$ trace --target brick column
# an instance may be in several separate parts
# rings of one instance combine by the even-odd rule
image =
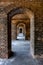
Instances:
[[[9,51],[8,46],[8,37],[7,24],[7,15],[4,13],[5,14],[1,13],[0,16],[0,58],[8,58],[9,56],[9,55],[11,48]]]
[[[11,26],[12,24],[11,32],[12,36],[12,40],[16,40],[17,34],[16,28],[16,24],[12,23]]]
[[[29,21],[26,25],[26,40],[30,40],[30,24]]]

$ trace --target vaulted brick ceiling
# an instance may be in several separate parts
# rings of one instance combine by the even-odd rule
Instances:
[[[13,3],[14,2],[0,2],[0,6],[3,7],[5,7]]]
[[[43,1],[43,0],[24,0],[24,1],[37,1],[38,3],[39,1],[41,2],[41,1]],[[11,1],[17,1],[17,0],[0,0],[0,3],[2,1],[6,2],[6,1],[10,1],[11,2]],[[18,1],[21,1],[21,0],[18,0]],[[23,0],[22,0],[23,1]]]
[[[27,15],[25,14],[19,14],[17,15],[12,17],[13,21],[15,19],[29,19]]]

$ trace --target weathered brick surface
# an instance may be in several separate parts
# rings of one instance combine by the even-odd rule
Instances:
[[[12,25],[11,29],[11,33],[12,37],[11,35],[12,40],[16,40],[17,35],[17,31],[15,21],[13,22],[15,23],[11,22],[12,24],[10,25]]]
[[[8,55],[7,56],[8,53],[8,47],[7,34],[7,19],[6,21],[7,16],[3,13],[4,14],[0,14],[0,57],[3,57],[1,58],[6,57],[7,59]],[[3,18],[3,16],[4,16],[4,17]]]
[[[39,19],[38,23],[37,21],[36,24],[35,28],[36,26],[35,35],[38,35],[34,37],[37,38],[35,40],[35,45],[36,53],[39,54],[43,54],[43,21]]]
[[[7,28],[8,30],[7,25],[7,15],[4,13],[0,13],[0,58],[8,58],[9,54],[9,50],[11,49],[8,49],[8,32]]]
[[[26,1],[29,2],[27,1],[32,2],[43,2],[43,0],[22,0],[22,1]],[[3,2],[9,1],[7,2],[12,2],[13,1],[14,3],[14,0],[4,0],[0,0],[0,2],[5,1]],[[18,0],[20,2],[21,0]],[[17,0],[15,0],[16,2]]]

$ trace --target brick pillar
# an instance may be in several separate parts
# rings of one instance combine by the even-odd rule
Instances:
[[[30,24],[29,21],[26,25],[26,40],[30,40]]]
[[[34,24],[36,24],[35,35],[36,35],[35,38],[36,38],[35,41],[36,45],[35,43],[36,46],[35,47],[35,53],[41,56],[42,53],[43,55],[43,21],[39,21]]]
[[[8,37],[7,24],[7,15],[4,13],[5,14],[1,13],[0,16],[0,58],[8,58],[9,56],[9,52],[10,54],[11,48],[9,51],[8,46]]]
[[[16,40],[17,33],[16,28],[16,24],[15,23],[11,23],[12,27],[11,30],[12,40]]]

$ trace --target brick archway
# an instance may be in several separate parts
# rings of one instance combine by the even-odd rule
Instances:
[[[25,31],[26,27],[24,23],[19,23],[17,26],[17,30],[20,29],[18,30],[22,29],[22,31],[25,35],[26,31],[26,29]],[[17,33],[18,34],[20,31],[17,32]]]
[[[35,30],[31,30],[31,31],[34,31],[34,33],[31,33],[31,36],[32,36],[32,34],[34,34],[34,37],[33,38],[35,37],[35,42],[33,40],[34,44],[33,45],[30,45],[32,50],[34,49],[33,55],[35,53],[36,58],[37,57],[37,54],[39,56],[40,55],[40,57],[43,57],[43,6],[42,6],[43,3],[39,2],[37,3],[37,2],[32,2],[33,3],[27,1],[27,2],[23,1],[22,2],[20,1],[20,4],[18,0],[17,2],[6,2],[6,3],[5,2],[0,4],[1,5],[1,8],[0,8],[0,58],[8,58],[9,57],[10,49],[11,49],[11,36],[10,35],[12,34],[10,34],[11,33],[10,31],[12,30],[10,29],[11,27],[7,27],[12,25],[10,25],[11,23],[10,23],[12,21],[10,20],[12,18],[13,15],[16,15],[16,14],[23,13],[23,10],[28,15],[28,14],[31,14],[32,15],[33,14],[33,17],[31,16],[31,20],[34,20],[35,21],[34,23],[35,23],[35,26],[32,26],[32,28],[30,27],[32,29],[33,27],[35,27]],[[30,23],[31,25],[33,25],[33,23]],[[34,19],[34,15],[35,15],[35,19]],[[31,12],[31,13],[28,13],[28,12]],[[9,35],[10,37],[8,37]],[[32,49],[33,46],[33,49]],[[5,4],[7,4],[5,5]],[[8,33],[10,33],[8,34]],[[8,40],[10,40],[8,41]],[[6,51],[4,52],[4,51]],[[17,2],[18,2],[18,3]],[[34,13],[33,13],[34,12]],[[28,16],[29,17],[29,16]],[[32,18],[33,18],[33,19]],[[10,22],[9,22],[10,21]],[[31,21],[32,22],[32,21]],[[31,38],[32,39],[32,38]],[[10,46],[10,47],[9,47]]]
[[[34,56],[34,52],[35,54],[34,49],[34,32],[35,34],[34,29],[34,13],[30,10],[26,8],[18,8],[11,10],[8,14],[8,45],[9,43],[8,48],[9,52],[11,52],[11,18],[15,15],[23,13],[27,14],[27,15],[30,20],[30,38],[31,42],[30,47],[32,56]]]
[[[24,36],[25,37],[26,37],[26,25],[22,22],[23,23],[18,23],[17,28],[17,38],[19,34],[23,34]],[[25,38],[23,39],[25,40]]]

